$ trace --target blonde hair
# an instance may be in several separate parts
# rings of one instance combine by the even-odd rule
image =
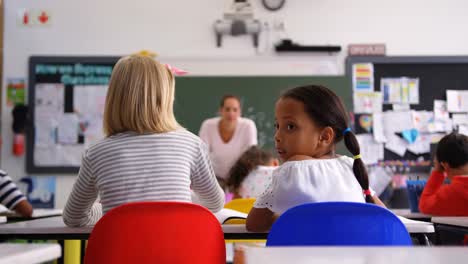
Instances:
[[[120,132],[133,131],[140,134],[145,133],[161,133],[175,130],[180,127],[175,118],[173,111],[173,106],[175,90],[175,80],[173,75],[164,65],[149,57],[138,55],[133,55],[120,59],[115,66],[112,73],[106,98],[103,121],[103,129],[106,136],[110,136]]]

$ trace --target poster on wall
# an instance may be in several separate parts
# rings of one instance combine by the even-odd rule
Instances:
[[[49,173],[53,172],[72,173],[77,172],[81,163],[81,157],[86,148],[104,137],[102,125],[105,99],[109,82],[113,67],[117,61],[118,57],[31,57],[30,62],[29,101],[33,102],[31,109],[32,120],[31,129],[28,133],[27,172],[32,173]]]
[[[370,92],[374,91],[374,68],[372,63],[361,63],[357,64],[353,64],[352,68],[352,72],[353,88],[354,92]]]

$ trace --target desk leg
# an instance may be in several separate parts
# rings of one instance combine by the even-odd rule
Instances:
[[[64,260],[65,246],[64,240],[59,240],[57,241],[61,248],[61,254],[60,258],[57,259],[57,264],[64,264]]]
[[[81,263],[84,263],[84,259],[86,248],[87,240],[81,240],[81,252],[80,256],[81,260]]]
[[[427,234],[423,233],[417,233],[415,234],[411,234],[411,237],[416,240],[417,240],[417,245],[426,246],[432,246],[433,244],[429,238],[428,238]]]

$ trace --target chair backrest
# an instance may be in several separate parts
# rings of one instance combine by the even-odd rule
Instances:
[[[137,202],[123,205],[111,210],[100,219],[91,232],[85,256],[85,263],[89,264],[96,263],[210,263],[217,264],[226,262],[224,236],[220,224],[212,213],[205,208],[196,204],[180,202]]]
[[[345,202],[325,202],[323,203],[315,203],[305,204],[289,209],[279,217],[273,225],[268,236],[267,242],[267,246],[286,246],[290,245],[301,246],[380,246],[390,245],[395,246],[408,246],[412,245],[411,239],[403,223],[390,211],[386,209],[372,204]]]
[[[242,198],[240,199],[234,199],[229,202],[225,204],[224,208],[226,208],[238,211],[243,213],[247,213],[248,214],[252,208],[255,201],[255,198]]]

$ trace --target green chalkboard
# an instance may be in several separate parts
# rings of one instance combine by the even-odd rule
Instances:
[[[351,109],[352,105],[351,94],[347,78],[343,76],[323,77],[286,77],[282,76],[278,77],[178,77],[176,80],[176,89],[175,110],[176,118],[182,125],[193,133],[198,134],[201,123],[207,118],[216,116],[219,106],[219,101],[224,94],[233,94],[237,95],[241,98],[243,110],[243,116],[251,119],[255,121],[258,132],[259,145],[271,150],[275,147],[273,139],[274,131],[274,105],[276,100],[283,90],[292,87],[308,84],[319,84],[327,86],[337,93],[345,103],[347,108]]]

